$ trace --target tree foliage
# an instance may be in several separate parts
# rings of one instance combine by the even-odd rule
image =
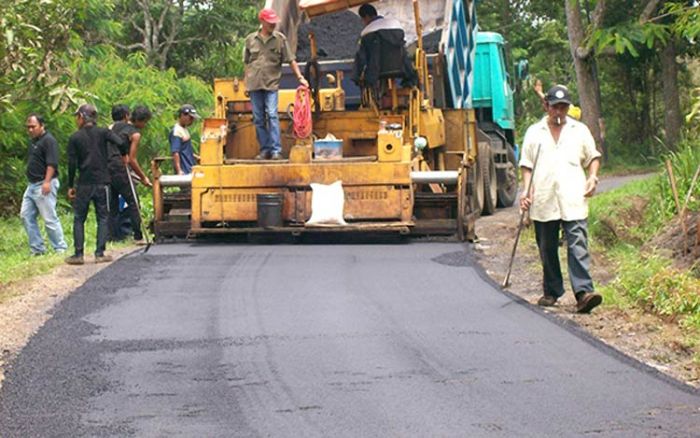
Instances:
[[[242,70],[241,39],[255,28],[257,10],[263,2],[255,0],[40,0],[14,0],[0,9],[0,157],[4,165],[0,169],[0,205],[4,206],[0,214],[16,214],[25,184],[24,172],[28,139],[24,126],[26,115],[37,111],[46,117],[48,130],[55,135],[64,155],[68,137],[76,129],[72,111],[79,103],[90,102],[98,107],[101,125],[109,124],[112,104],[147,105],[155,115],[144,134],[139,158],[145,168],[153,156],[167,153],[167,133],[175,120],[174,113],[181,103],[193,103],[204,115],[212,108],[210,78],[236,74]],[[65,154],[61,161],[65,173]]]
[[[606,8],[598,26],[594,26],[593,13],[598,0],[580,0],[583,10],[583,23],[588,36],[583,45],[583,50],[591,50],[597,61],[601,95],[602,114],[606,121],[606,141],[613,161],[623,162],[656,160],[667,149],[662,143],[666,133],[665,122],[666,108],[663,73],[665,65],[661,58],[661,48],[673,38],[677,43],[678,76],[675,81],[679,88],[681,111],[686,114],[687,128],[695,127],[700,119],[700,90],[696,90],[691,83],[687,65],[682,59],[697,58],[697,38],[700,31],[700,10],[697,1],[670,1],[606,0]],[[522,86],[523,113],[518,122],[518,130],[521,135],[528,124],[542,115],[542,108],[531,89],[534,78],[542,79],[545,88],[557,83],[563,83],[573,91],[575,98],[580,95],[574,73],[572,55],[569,51],[563,3],[543,0],[497,0],[479,3],[480,29],[500,32],[506,35],[514,59],[528,58],[532,78]]]
[[[119,22],[124,24],[121,36],[114,43],[127,53],[138,51],[144,52],[148,63],[163,70],[173,67],[180,74],[195,74],[207,78],[240,72],[242,68],[241,53],[241,39],[257,26],[257,11],[262,2],[257,0],[136,0],[117,0],[116,14]]]

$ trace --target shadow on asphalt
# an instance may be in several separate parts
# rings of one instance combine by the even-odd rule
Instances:
[[[433,242],[455,243],[459,241],[453,236],[414,236],[397,234],[371,233],[324,232],[317,234],[307,233],[296,236],[286,233],[206,235],[200,236],[195,239],[184,239],[176,238],[157,241],[156,245],[164,245],[176,243],[183,243],[195,246],[230,245],[292,245],[296,244],[305,245],[324,245],[333,244],[346,245],[351,244],[368,245],[385,244],[398,245],[412,243]]]

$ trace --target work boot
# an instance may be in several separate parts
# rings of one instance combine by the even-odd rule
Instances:
[[[274,152],[273,154],[272,152],[271,159],[274,160],[282,160],[283,158],[282,154],[279,152]]]
[[[558,298],[553,296],[547,295],[542,295],[544,296],[540,297],[537,303],[540,306],[547,307],[551,307],[555,305],[558,299]]]
[[[70,265],[83,265],[84,263],[84,257],[81,255],[74,255],[65,259],[65,263],[69,264]]]
[[[576,294],[577,304],[576,309],[576,313],[580,313],[585,314],[589,313],[596,307],[602,303],[602,297],[600,294],[593,292],[581,292]]]
[[[262,151],[264,152],[260,152],[255,158],[257,160],[265,160],[270,159],[270,157],[271,155],[269,151]]]
[[[96,255],[95,258],[95,263],[103,263],[110,262],[114,259],[111,257],[113,256],[101,254],[103,255]]]

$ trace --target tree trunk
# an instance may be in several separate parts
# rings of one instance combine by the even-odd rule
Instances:
[[[510,0],[503,0],[501,7],[501,23],[511,23],[511,9]],[[505,40],[509,42],[509,26],[503,26],[500,30]]]
[[[578,0],[566,0],[565,4],[569,41],[576,74],[580,104],[582,111],[582,120],[589,128],[595,140],[599,150],[603,151],[603,141],[600,128],[601,118],[601,108],[598,90],[599,85],[595,79],[592,67],[592,53],[583,47],[585,37],[579,4]]]
[[[675,42],[671,37],[663,48],[660,53],[660,58],[662,67],[661,76],[665,112],[664,113],[665,142],[669,149],[675,150],[680,139],[682,123],[682,117],[680,107],[680,100],[678,86],[678,66],[676,60],[677,53]]]

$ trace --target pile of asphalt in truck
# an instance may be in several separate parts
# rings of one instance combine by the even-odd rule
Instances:
[[[296,61],[303,62],[310,60],[310,44],[308,36],[310,31],[314,32],[316,38],[318,50],[318,60],[330,60],[353,59],[357,50],[360,34],[363,27],[362,21],[356,13],[348,10],[320,16],[298,27]]]

